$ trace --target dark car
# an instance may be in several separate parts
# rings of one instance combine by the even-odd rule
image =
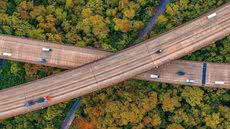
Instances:
[[[181,71],[177,71],[179,72],[175,73],[179,76],[181,76],[185,75],[185,72]]]
[[[35,105],[37,103],[33,100],[30,100],[26,102],[26,106],[29,107]]]
[[[44,63],[48,61],[47,60],[46,58],[40,58],[39,61],[40,63]]]
[[[160,49],[156,51],[156,54],[159,54],[163,52],[163,51],[164,50]]]
[[[47,97],[35,98],[26,102],[26,106],[29,107],[33,106],[34,105],[39,103],[43,103],[48,101],[52,99],[52,97],[50,96],[45,96]]]
[[[41,103],[46,102],[46,100],[43,96],[43,98],[38,98],[36,101],[36,103]]]

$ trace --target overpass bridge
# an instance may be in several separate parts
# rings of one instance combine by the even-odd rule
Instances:
[[[157,67],[163,64],[166,64],[173,60],[177,59],[183,56],[208,45],[230,34],[230,4],[226,4],[220,8],[208,14],[203,16],[173,30],[134,46],[117,53],[87,64],[73,70],[71,70],[26,84],[21,85],[0,91],[0,119],[5,119],[17,115],[26,113],[31,111],[36,110],[81,96],[112,85],[128,79]],[[52,100],[44,103],[37,104],[31,107],[26,107],[25,103],[35,97],[43,97],[45,96],[52,96]],[[20,56],[20,53],[16,53],[12,52],[6,52],[11,58],[14,55]],[[207,76],[208,65],[203,65],[202,70],[206,71]],[[69,55],[64,58],[70,58],[71,61],[77,58],[71,58]],[[36,51],[38,50],[30,46],[30,50]],[[217,15],[211,19],[209,18],[213,14]],[[198,69],[190,69],[192,72]],[[21,47],[16,48],[23,50]],[[86,57],[86,61],[90,61]],[[49,61],[45,62],[49,64]],[[5,41],[1,41],[1,43]]]
[[[77,47],[58,44],[57,43],[43,42],[42,41],[25,38],[20,38],[12,36],[4,35],[0,35],[1,42],[0,47],[0,53],[11,53],[11,56],[4,56],[1,54],[0,58],[2,58],[19,61],[30,63],[38,64],[55,67],[68,69],[72,69],[97,60],[102,59],[113,54],[109,52],[86,48],[81,48]],[[151,70],[140,74],[134,77],[134,79],[138,79],[150,81],[169,83],[176,84],[198,86],[204,86],[214,88],[230,88],[230,65],[224,64],[220,64],[189,61],[177,60],[171,62],[156,69]],[[38,59],[43,58],[47,59],[47,62],[41,63]],[[52,51],[48,52],[41,51],[45,48],[48,48]],[[189,80],[194,80],[194,82],[185,82]],[[182,71],[184,75],[179,75]],[[33,48],[33,50],[30,49]]]

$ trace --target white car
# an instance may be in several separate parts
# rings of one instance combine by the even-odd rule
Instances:
[[[215,81],[215,84],[219,85],[223,85],[226,84],[222,81]]]
[[[208,19],[210,19],[216,16],[218,14],[214,13],[210,15],[209,14]]]
[[[155,79],[160,78],[160,76],[155,74],[151,74],[150,77],[151,78]]]
[[[3,56],[10,56],[8,57],[12,56],[12,53],[9,53],[5,52],[4,51]]]
[[[52,51],[52,49],[47,47],[43,47],[42,50],[44,52],[48,52]]]
[[[196,80],[188,79],[187,78],[186,83],[194,83],[195,81]]]

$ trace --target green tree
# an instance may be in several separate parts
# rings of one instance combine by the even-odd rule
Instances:
[[[200,105],[203,98],[204,92],[203,90],[197,87],[185,87],[185,88],[182,92],[182,96],[186,101],[188,103],[192,106]]]

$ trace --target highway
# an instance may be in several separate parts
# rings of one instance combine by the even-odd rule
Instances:
[[[209,63],[203,62],[198,62],[188,61],[176,60],[178,61],[173,61],[168,64],[160,66],[159,69],[154,69],[141,74],[136,76],[135,79],[145,80],[150,81],[168,83],[183,85],[200,86],[215,88],[223,88],[230,89],[230,65],[224,64]],[[152,76],[150,75],[160,75],[160,78],[155,79],[150,77]],[[178,72],[182,71],[186,74],[184,75],[177,75]],[[188,80],[192,80],[195,82],[185,82]],[[207,65],[206,66],[206,67],[203,66]],[[206,69],[206,70],[203,69],[207,68]]]
[[[214,42],[225,37],[230,34],[230,4],[226,4],[215,11],[203,16],[173,30],[134,46],[117,53],[82,66],[73,70],[71,70],[55,75],[29,83],[21,85],[0,91],[0,119],[5,119],[17,115],[39,109],[75,98],[101,89],[123,81],[133,77],[146,71],[148,71],[159,66],[170,62],[192,52],[209,45]],[[39,97],[52,96],[52,100],[45,103],[35,105],[31,107],[26,107],[25,103],[35,97]],[[213,18],[208,20],[208,16],[214,13],[218,14]],[[37,49],[30,48],[33,52]],[[68,55],[64,58],[70,58]],[[163,52],[159,52],[160,49]]]
[[[12,36],[4,35],[0,35],[1,42],[0,46],[0,53],[8,52],[12,52],[12,56],[9,57],[1,56],[1,58],[26,62],[28,63],[43,64],[41,65],[53,66],[61,68],[70,69],[76,68],[80,66],[106,57],[113,54],[112,53],[103,51],[95,50],[97,49],[80,48],[72,46],[68,46],[55,43],[45,42],[24,38],[20,38]],[[156,69],[151,70],[138,75],[133,78],[137,79],[151,81],[168,83],[185,85],[200,86],[204,86],[214,88],[225,88],[229,89],[230,87],[230,72],[229,74],[230,69],[230,65],[224,64],[219,64],[207,63],[207,69],[205,73],[203,71],[203,64],[206,62],[181,61],[177,60],[171,62]],[[52,52],[46,53],[42,52],[42,48],[46,47],[52,49]],[[40,63],[38,59],[42,57],[48,60],[46,63]],[[180,71],[182,71],[186,74],[184,76],[176,74]],[[191,84],[185,81],[189,79],[196,81]],[[160,78],[152,78],[151,75],[158,75]],[[36,49],[36,51],[31,51],[30,49],[31,47]],[[215,71],[212,72],[213,67],[215,67]],[[209,80],[206,79],[206,76],[208,76]],[[223,82],[220,84],[217,82]]]

